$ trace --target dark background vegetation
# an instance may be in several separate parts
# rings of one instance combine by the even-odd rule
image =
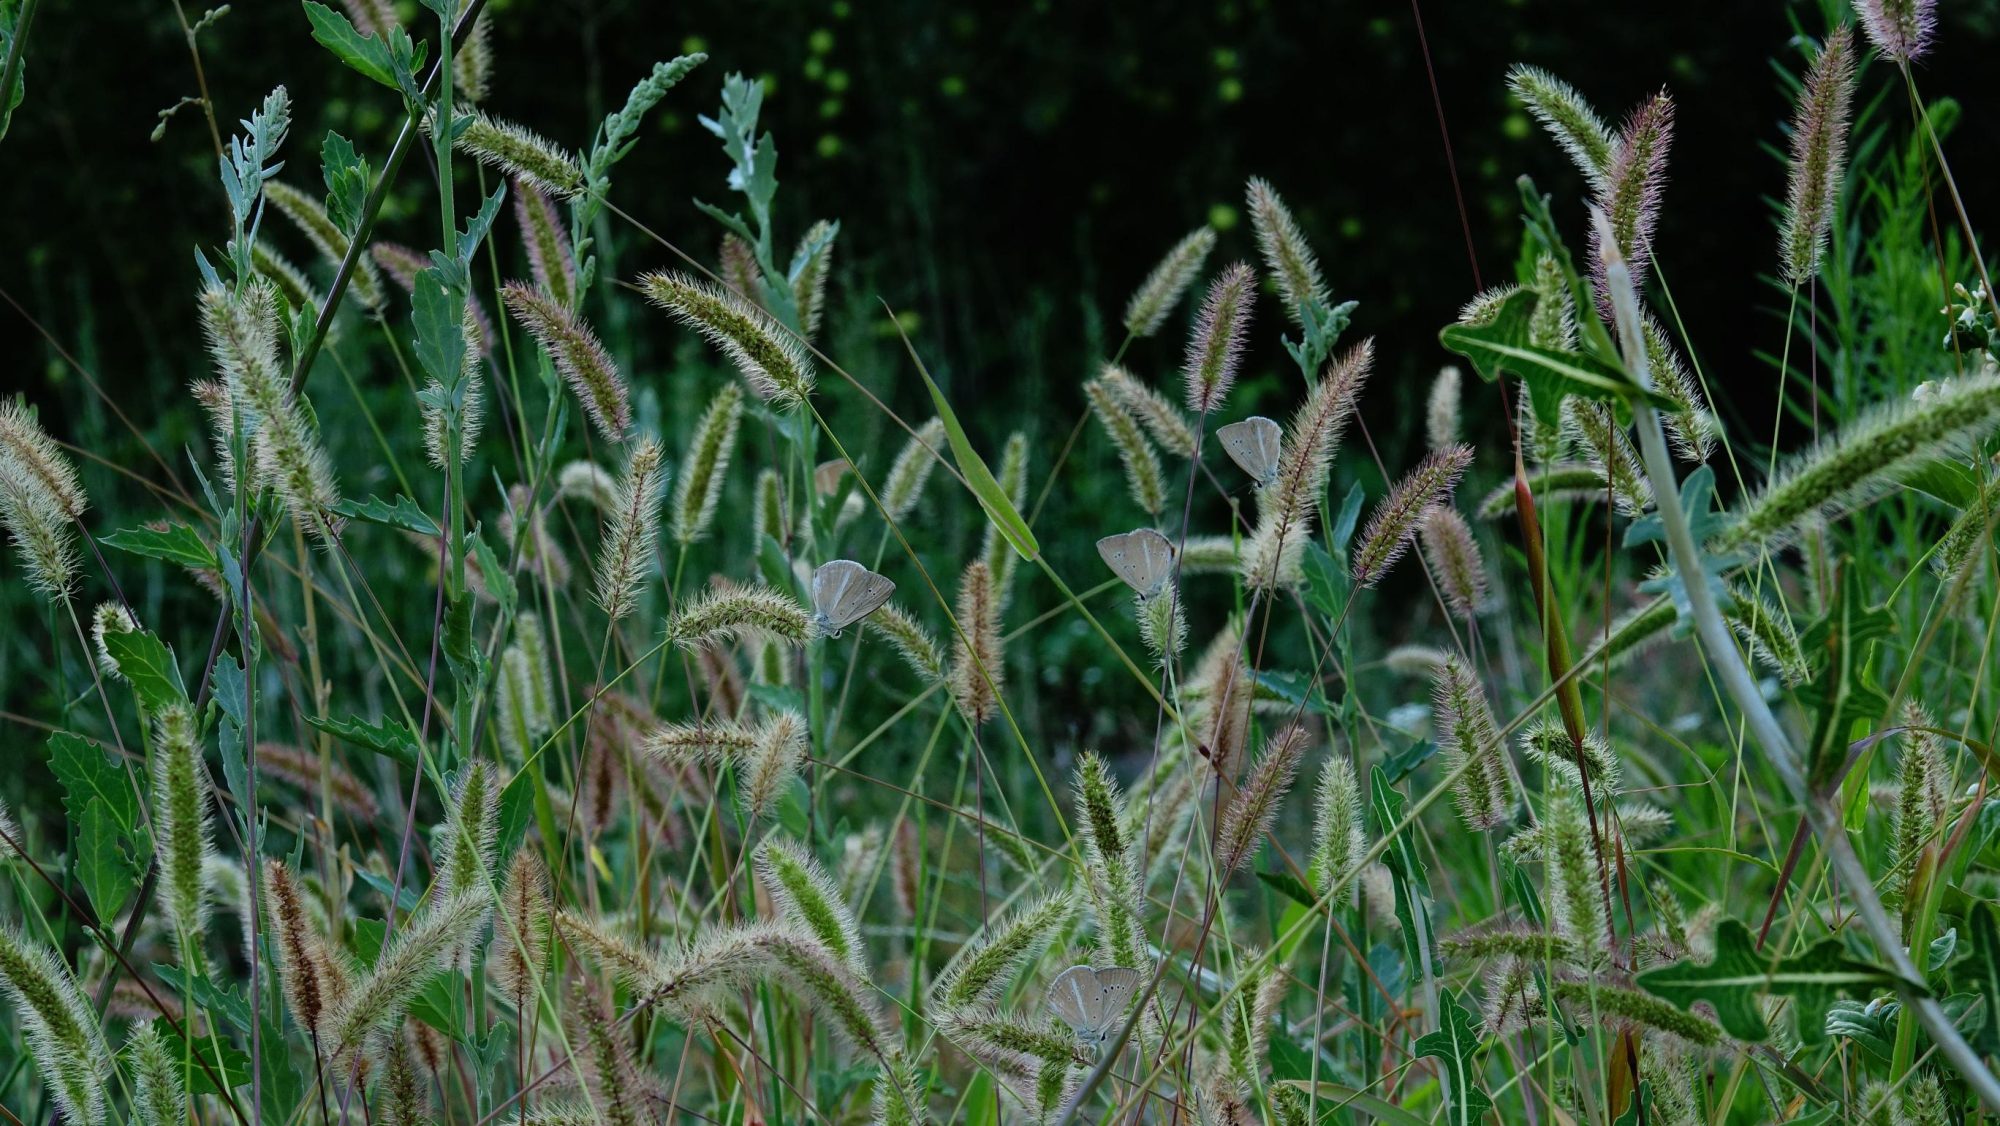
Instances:
[[[1679,101],[1670,185],[1657,250],[1726,420],[1752,450],[1769,430],[1782,299],[1770,282],[1790,74],[1802,66],[1795,29],[1817,36],[1840,1],[1664,4],[1435,0],[1421,4],[1429,58],[1409,3],[937,4],[922,0],[814,4],[493,0],[498,77],[489,108],[576,148],[654,60],[699,48],[713,59],[670,97],[616,177],[614,201],[693,254],[712,261],[718,232],[689,200],[724,201],[725,160],[695,116],[713,111],[724,74],[739,70],[769,81],[765,123],[777,136],[784,238],[822,216],[842,220],[829,351],[914,420],[927,412],[878,300],[896,308],[990,451],[1017,424],[1034,431],[1037,485],[1081,408],[1080,382],[1117,346],[1124,298],[1168,244],[1203,221],[1223,229],[1221,262],[1255,254],[1241,200],[1243,179],[1262,174],[1284,194],[1319,250],[1336,297],[1360,300],[1355,332],[1378,337],[1380,364],[1362,411],[1369,439],[1391,469],[1410,464],[1429,376],[1447,359],[1434,334],[1476,290],[1467,234],[1484,284],[1510,279],[1518,244],[1516,177],[1525,172],[1554,194],[1571,238],[1581,240],[1580,178],[1507,96],[1502,76],[1513,61],[1535,62],[1572,81],[1611,118],[1664,84]],[[183,108],[154,143],[156,113],[197,89],[172,0],[106,0],[88,7],[46,6],[32,32],[27,98],[0,150],[0,286],[26,313],[0,307],[0,390],[24,389],[51,426],[110,462],[144,467],[147,457],[55,347],[60,343],[179,468],[184,446],[204,442],[183,385],[206,367],[193,315],[193,246],[217,246],[225,234],[211,142],[198,108]],[[287,179],[317,189],[318,139],[335,128],[380,160],[396,127],[394,102],[317,47],[294,0],[242,0],[199,38],[224,136],[274,83],[288,84],[296,107]],[[671,433],[690,424],[689,336],[631,298],[594,311],[640,390],[658,394]],[[1971,100],[1986,94],[2000,2],[1950,3],[1924,85]],[[1108,509],[1130,516],[1108,447],[1092,432],[1084,450],[1099,472],[1066,474],[1048,518],[1088,522],[1078,566]],[[1236,409],[1279,411],[1297,395],[1268,300]],[[1995,171],[1995,116],[1973,104],[1949,144],[1974,215]],[[377,236],[428,246],[435,241],[427,167],[412,159]],[[613,225],[604,248],[613,277],[674,263],[665,250]],[[408,397],[380,346],[348,349],[357,382],[393,405]],[[1171,384],[1184,330],[1180,319],[1128,357],[1142,377]],[[150,515],[146,493],[93,469],[90,486],[119,527]],[[1503,427],[1497,392],[1473,385],[1469,420],[1495,474]],[[1863,94],[1907,136],[1907,111],[1883,67],[1866,75]],[[370,460],[367,439],[330,434],[343,468]],[[1462,226],[1432,88],[1432,66],[1467,216]],[[279,223],[274,236],[323,282],[329,271]],[[880,433],[880,416],[848,409],[846,425]],[[1376,474],[1364,444],[1350,443],[1361,478]],[[377,482],[348,477],[348,492],[365,497]],[[313,393],[345,398],[337,375]]]

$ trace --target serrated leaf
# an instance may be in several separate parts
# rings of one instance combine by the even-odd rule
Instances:
[[[187,703],[187,694],[170,648],[149,631],[134,630],[123,632],[106,631],[103,636],[104,647],[117,665],[120,673],[132,686],[140,701],[148,711],[156,713],[169,707]]]
[[[906,333],[903,339],[910,356],[929,392],[939,417],[945,425],[954,460],[966,484],[1000,534],[1023,559],[1032,562],[1040,555],[1039,545],[1031,530],[1014,506],[1008,493],[995,478],[968,439],[954,411],[916,352]]]
[[[371,178],[370,169],[366,161],[359,156],[351,142],[336,132],[328,131],[322,146],[322,173],[328,192],[326,203],[329,218],[346,238],[353,239],[360,225]]]
[[[101,798],[91,798],[76,823],[76,842],[75,873],[101,923],[110,927],[138,882],[133,862],[120,841],[126,830]]]
[[[70,818],[81,821],[93,799],[101,800],[122,832],[132,835],[138,823],[138,797],[124,769],[110,758],[102,747],[92,740],[67,732],[57,732],[48,741],[50,767],[63,789],[63,807]]]
[[[1414,1041],[1414,1052],[1417,1057],[1434,1057],[1443,1061],[1446,1073],[1450,1078],[1450,1103],[1446,1120],[1459,1126],[1475,1126],[1492,1106],[1491,1101],[1480,1088],[1478,1071],[1472,1060],[1481,1043],[1474,1028],[1470,1014],[1449,990],[1440,990],[1439,1027]]]
[[[1347,568],[1335,563],[1331,555],[1315,541],[1308,541],[1304,546],[1301,558],[1301,572],[1305,582],[1307,604],[1322,616],[1331,620],[1339,618],[1342,605],[1346,599],[1350,582]]]
[[[345,15],[312,0],[303,0],[305,13],[312,27],[312,37],[348,66],[370,79],[393,89],[398,87],[389,46],[376,36],[362,34]]]
[[[1635,980],[1640,987],[1685,1010],[1703,999],[1712,1005],[1723,1028],[1734,1038],[1755,1042],[1769,1036],[1756,999],[1763,994],[1792,998],[1801,1040],[1810,1045],[1824,1040],[1827,1013],[1838,995],[1909,987],[1893,973],[1850,955],[1839,938],[1827,938],[1792,957],[1775,959],[1757,951],[1748,928],[1739,920],[1725,919],[1717,928],[1715,957],[1705,965],[1689,961],[1640,973]]]
[[[394,527],[429,536],[439,536],[441,531],[436,521],[407,496],[397,494],[388,502],[372,495],[363,503],[346,498],[333,507],[335,512],[348,518]]]
[[[1640,398],[1666,410],[1675,409],[1671,399],[1636,387],[1622,369],[1585,353],[1555,350],[1530,344],[1530,322],[1537,298],[1531,290],[1518,290],[1503,301],[1490,322],[1482,325],[1451,324],[1439,332],[1444,347],[1465,357],[1484,381],[1495,382],[1510,373],[1525,382],[1537,419],[1551,426],[1560,424],[1562,399],[1569,395],[1621,404]]]
[[[385,720],[377,724],[371,724],[358,718],[340,720],[307,716],[307,724],[351,743],[384,755],[406,766],[415,767],[418,763],[419,741],[407,726],[395,720]]]
[[[137,527],[120,530],[100,539],[103,544],[137,555],[205,570],[213,570],[219,567],[214,552],[189,525],[171,521],[163,528]]]

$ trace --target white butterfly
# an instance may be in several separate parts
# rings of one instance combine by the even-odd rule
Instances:
[[[1121,967],[1094,968],[1087,965],[1078,965],[1065,970],[1052,981],[1048,990],[1048,1004],[1051,1010],[1073,1029],[1079,1041],[1095,1049],[1110,1036],[1145,979],[1139,970]]]
[[[1130,532],[1103,538],[1097,544],[1101,557],[1117,576],[1133,588],[1142,598],[1150,599],[1160,594],[1173,574],[1176,553],[1171,542],[1155,529],[1142,528]]]
[[[1278,423],[1261,416],[1253,416],[1241,421],[1220,427],[1216,433],[1229,457],[1254,479],[1260,487],[1270,485],[1277,477],[1282,448],[1282,430]]]
[[[851,560],[840,559],[828,562],[815,570],[811,583],[814,608],[814,623],[824,635],[836,637],[848,626],[872,613],[889,600],[895,588],[892,581]]]

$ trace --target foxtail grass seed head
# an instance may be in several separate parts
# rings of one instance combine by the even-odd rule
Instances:
[[[1142,641],[1155,660],[1156,667],[1165,668],[1185,650],[1187,639],[1187,622],[1178,588],[1170,582],[1160,595],[1150,598],[1135,595],[1134,608]]]
[[[1932,730],[1934,720],[1921,705],[1907,704],[1901,718],[1904,729],[1899,739],[1897,808],[1892,822],[1893,860],[1896,882],[1907,890],[1920,853],[1932,842],[1951,810],[1950,771],[1941,740]]]
[[[1469,621],[1485,606],[1488,582],[1482,556],[1468,524],[1455,508],[1445,505],[1434,505],[1423,514],[1419,527],[1419,538],[1423,552],[1446,602],[1455,613]]]
[[[658,546],[661,499],[667,473],[658,441],[646,436],[635,445],[627,463],[596,570],[596,603],[614,623],[636,611],[640,590],[654,568]]]
[[[16,399],[0,403],[0,473],[19,481],[22,487],[42,494],[53,509],[67,520],[80,520],[91,504],[71,462],[23,403]]]
[[[899,605],[890,601],[863,620],[864,627],[890,642],[907,665],[926,683],[934,682],[944,677],[946,669],[944,656],[931,632]]]
[[[283,862],[274,858],[265,860],[264,888],[274,929],[282,987],[287,1007],[296,1025],[315,1041],[322,1053],[331,1047],[325,1043],[326,1023],[330,1008],[339,1001],[341,991],[333,980],[323,946],[310,921],[305,893],[293,871]]]
[[[178,703],[163,709],[155,716],[153,814],[161,871],[161,885],[178,948],[184,953],[199,947],[205,928],[209,903],[206,863],[213,851],[208,785],[192,711]]]
[[[515,639],[514,645],[524,656],[530,672],[529,689],[529,705],[531,722],[537,734],[544,734],[553,729],[557,716],[557,703],[554,691],[553,667],[548,648],[548,641],[539,614],[522,613],[517,616],[514,629]]]
[[[524,182],[551,196],[567,199],[584,191],[584,177],[574,155],[519,124],[491,117],[483,112],[475,112],[457,123],[461,129],[454,142],[454,148],[485,166],[513,179]],[[436,126],[430,117],[425,117],[426,130]]]
[[[31,588],[52,602],[65,601],[75,584],[78,560],[74,545],[73,526],[45,493],[35,489],[10,467],[0,464],[0,526],[4,526],[21,556]]]
[[[691,651],[740,640],[768,639],[795,645],[803,645],[816,637],[810,611],[790,595],[768,587],[743,587],[714,590],[686,599],[666,623],[667,638]]]
[[[154,1022],[150,1019],[135,1024],[127,1037],[124,1050],[129,1059],[132,1079],[132,1117],[134,1126],[182,1126],[188,1120],[188,1098],[182,1079],[182,1068],[172,1057]]]
[[[1091,894],[1098,928],[1113,964],[1135,967],[1141,964],[1140,871],[1134,842],[1125,831],[1126,802],[1106,760],[1094,751],[1084,754],[1074,774],[1076,817],[1084,850],[1085,874]]]
[[[766,467],[759,472],[754,486],[753,539],[760,544],[767,535],[782,545],[788,536],[785,490],[782,478],[774,468]]]
[[[80,1124],[106,1122],[106,1086],[114,1070],[110,1050],[104,1041],[96,1014],[85,999],[71,970],[47,947],[25,936],[12,925],[0,926],[0,984],[13,1004],[17,1026],[25,1035],[28,1052],[66,1122]]]
[[[1618,142],[1602,118],[1573,87],[1540,68],[1518,63],[1508,73],[1508,84],[1511,91],[1568,154],[1596,192],[1603,192]]]
[[[1140,427],[1136,418],[1121,404],[1109,385],[1102,378],[1085,383],[1085,391],[1093,412],[1118,451],[1132,499],[1147,513],[1157,516],[1165,508],[1167,496],[1165,476],[1156,452]]]
[[[1421,464],[1394,487],[1371,516],[1353,558],[1352,575],[1358,588],[1374,586],[1406,550],[1424,513],[1434,505],[1446,504],[1473,456],[1470,447],[1458,445],[1430,452]]]
[[[998,1003],[1015,979],[1049,947],[1073,917],[1076,903],[1067,891],[1059,891],[988,923],[972,941],[961,947],[933,984],[930,995],[933,1006],[941,1010],[963,1010]]]
[[[1824,253],[1845,170],[1847,137],[1855,78],[1854,46],[1851,33],[1845,25],[1836,27],[1821,48],[1804,83],[1793,118],[1787,194],[1780,234],[1780,273],[1787,283],[1797,287],[1817,274]]]
[[[1242,574],[1247,587],[1270,590],[1298,582],[1303,545],[1312,535],[1312,524],[1324,493],[1331,462],[1372,365],[1374,343],[1369,339],[1331,363],[1287,426],[1276,479],[1259,493],[1258,522],[1243,555]]]
[[[1723,616],[1757,662],[1776,672],[1787,687],[1795,687],[1810,679],[1810,671],[1797,634],[1787,613],[1765,596],[1739,584],[1731,587],[1723,603]]]
[[[1225,873],[1238,871],[1250,860],[1274,822],[1280,806],[1290,789],[1310,738],[1303,727],[1291,724],[1272,735],[1222,817],[1217,839],[1217,867]]]
[[[453,785],[446,818],[441,828],[437,851],[436,901],[444,902],[459,894],[489,895],[496,862],[500,782],[493,767],[484,760],[474,760],[463,769]]]
[[[975,560],[962,572],[956,606],[959,634],[956,639],[952,673],[952,687],[957,706],[972,724],[984,723],[999,711],[999,693],[1004,679],[1004,654],[1000,632],[1000,607],[991,571],[984,560]]]
[[[1661,1033],[1696,1047],[1711,1047],[1723,1041],[1723,1029],[1714,1022],[1689,1010],[1684,1010],[1650,993],[1593,980],[1585,981],[1562,979],[1553,983],[1552,992],[1557,999],[1570,1006],[1581,1006],[1656,1033]],[[1599,948],[1604,944],[1599,934]]]
[[[909,516],[922,496],[923,489],[944,448],[946,433],[942,418],[933,418],[917,429],[899,452],[888,473],[881,493],[882,505],[890,523],[900,523]]]
[[[532,671],[527,655],[518,646],[510,646],[501,653],[493,718],[495,733],[507,762],[517,764],[527,762],[536,748],[536,733],[534,729]]]
[[[1440,369],[1433,382],[1427,402],[1426,434],[1430,449],[1441,449],[1459,442],[1462,374],[1456,366],[1447,365]]]
[[[756,856],[757,875],[785,921],[811,935],[858,977],[867,976],[866,952],[857,921],[832,878],[802,845],[773,835],[758,848]]]
[[[2000,426],[2000,376],[1990,372],[1945,379],[1923,400],[1897,399],[1870,409],[1786,465],[1740,511],[1738,518],[1716,538],[1716,547],[1723,549],[1755,545],[1773,548],[1793,541],[1812,522],[1867,503],[1890,489],[1903,474],[1914,467],[1959,453]]]
[[[521,1009],[540,984],[548,966],[548,943],[553,911],[546,868],[530,849],[522,848],[511,862],[501,895],[500,908],[495,925],[495,947],[488,965],[501,992]]]
[[[1607,182],[1598,195],[1598,205],[1608,218],[1612,239],[1635,279],[1643,279],[1651,259],[1651,246],[1666,182],[1666,166],[1673,133],[1673,101],[1664,90],[1643,102],[1628,118],[1621,131],[1607,174]],[[1597,227],[1592,226],[1591,259],[1597,277],[1601,311],[1609,312],[1603,273],[1604,248]]]
[[[1649,313],[1643,317],[1644,348],[1655,389],[1673,401],[1674,408],[1664,419],[1668,435],[1677,454],[1686,461],[1697,463],[1708,461],[1716,445],[1719,429],[1700,384],[1689,372],[1660,322]]]
[[[1267,181],[1253,177],[1246,184],[1246,200],[1261,255],[1283,298],[1287,315],[1296,326],[1304,327],[1304,310],[1309,304],[1327,305],[1329,295],[1318,261],[1286,205]]]
[[[1625,430],[1618,425],[1610,408],[1603,403],[1572,397],[1562,403],[1562,419],[1572,445],[1587,452],[1590,463],[1609,487],[1610,496],[1619,512],[1628,517],[1638,517],[1652,507],[1654,500],[1650,480],[1645,474],[1638,452]]]
[[[742,414],[742,392],[732,383],[718,389],[692,435],[673,500],[671,530],[675,543],[685,546],[704,539],[711,528],[726,476]]]
[[[1136,419],[1159,447],[1171,456],[1192,457],[1196,446],[1195,428],[1177,406],[1156,390],[1133,377],[1122,368],[1107,364],[1098,376],[1109,388],[1117,402]]]
[[[307,751],[292,745],[273,742],[258,742],[257,757],[260,774],[315,798],[323,797],[332,808],[346,813],[362,824],[371,823],[380,812],[379,804],[365,782],[336,759],[330,758],[323,762],[316,751]],[[208,879],[214,883],[219,862],[212,857],[208,863]],[[232,876],[238,885],[243,881],[239,870]],[[225,894],[218,896],[226,903],[231,899]]]
[[[490,94],[495,64],[492,43],[490,10],[481,10],[465,39],[453,52],[453,96],[468,105],[475,105],[486,101]]]
[[[91,630],[94,654],[100,673],[105,677],[117,680],[125,679],[117,661],[106,644],[107,636],[127,634],[139,631],[141,627],[129,610],[118,602],[105,602],[99,604],[93,613]]]
[[[1453,795],[1462,819],[1474,832],[1494,828],[1510,818],[1517,803],[1505,742],[1501,739],[1483,688],[1465,664],[1454,655],[1439,669],[1434,681],[1433,730],[1448,774],[1454,776]]]
[[[367,1035],[400,1022],[412,998],[444,967],[445,960],[467,943],[493,903],[490,892],[466,892],[436,903],[405,923],[366,975],[354,982],[328,1020],[329,1035],[323,1038],[331,1058],[342,1059],[362,1046]]]
[[[720,239],[717,257],[717,271],[724,289],[737,293],[761,308],[765,308],[760,271],[754,251],[742,238],[729,232]]]
[[[617,478],[593,461],[579,460],[564,465],[558,472],[556,478],[556,494],[561,500],[578,502],[587,505],[601,515],[607,515],[617,511],[620,492]]]
[[[684,324],[700,333],[729,358],[755,394],[778,409],[795,407],[809,398],[813,389],[813,362],[795,338],[763,311],[737,295],[675,272],[659,272],[642,277],[640,287],[647,297]]]
[[[1358,783],[1352,766],[1346,757],[1336,751],[1330,755],[1322,771],[1315,799],[1314,845],[1309,872],[1311,887],[1324,896],[1336,881],[1346,881],[1335,898],[1336,903],[1353,906],[1359,884],[1354,871],[1367,850],[1362,825],[1362,803]]]
[[[1213,228],[1203,227],[1191,232],[1174,245],[1156,265],[1130,297],[1124,313],[1123,323],[1129,334],[1137,338],[1147,338],[1156,334],[1199,273],[1217,242]]]
[[[337,267],[345,258],[349,249],[349,239],[333,221],[322,203],[307,193],[283,181],[267,180],[263,186],[264,199],[300,231],[329,265]],[[384,304],[385,297],[380,274],[370,255],[360,255],[350,278],[350,287],[356,298],[369,310],[380,310]]]
[[[1226,267],[1211,283],[1202,304],[1189,341],[1183,367],[1186,400],[1189,410],[1203,416],[1217,412],[1234,384],[1250,322],[1255,296],[1255,276],[1248,266],[1239,262]]]
[[[251,432],[256,484],[277,494],[298,522],[324,543],[330,543],[334,530],[330,513],[340,500],[329,464],[317,436],[295,397],[278,357],[277,293],[270,285],[251,284],[238,296],[213,286],[202,293],[200,303],[211,354],[232,400]]]
[[[833,248],[838,234],[838,223],[820,219],[802,237],[795,252],[791,272],[792,299],[797,310],[803,337],[809,342],[817,337],[824,317],[827,281],[831,273]]]
[[[1898,65],[1906,65],[1923,57],[1928,51],[1935,32],[1936,18],[1936,0],[1857,0],[1856,5],[1863,27],[1870,41],[1882,55]]]
[[[528,283],[512,282],[503,287],[503,297],[509,311],[536,340],[571,387],[602,435],[613,444],[622,441],[632,422],[625,382],[614,361],[592,330],[573,311]]]
[[[1547,867],[1549,886],[1548,898],[1556,930],[1590,966],[1600,964],[1606,955],[1605,904],[1601,892],[1587,818],[1579,792],[1556,790],[1545,804],[1541,827],[1542,860]]]
[[[574,308],[577,303],[577,269],[568,233],[549,198],[529,183],[516,181],[513,185],[514,212],[526,250],[535,287],[561,308]]]
[[[1584,771],[1588,772],[1593,794],[1598,796],[1617,792],[1621,784],[1622,766],[1603,735],[1593,730],[1585,730],[1581,749],[1577,747],[1563,723],[1553,718],[1543,717],[1528,726],[1520,738],[1523,753],[1566,787],[1580,788]]]

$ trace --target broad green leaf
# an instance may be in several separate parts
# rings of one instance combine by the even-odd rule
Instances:
[[[334,506],[334,512],[351,519],[390,526],[429,536],[437,536],[442,533],[435,520],[423,511],[408,497],[398,494],[390,502],[371,495],[365,503],[346,499]]]
[[[1414,1051],[1417,1057],[1434,1057],[1442,1060],[1450,1082],[1450,1096],[1447,1121],[1458,1126],[1475,1126],[1493,1105],[1480,1087],[1478,1070],[1472,1060],[1481,1045],[1470,1014],[1449,990],[1441,990],[1440,998],[1439,1028],[1415,1040]]]
[[[166,708],[187,703],[187,693],[170,648],[149,631],[136,630],[125,632],[105,632],[103,636],[104,647],[118,667],[119,672],[132,686],[140,701],[148,711],[156,713]]]
[[[1503,302],[1489,323],[1482,325],[1451,324],[1440,332],[1440,340],[1447,349],[1465,356],[1484,380],[1492,383],[1509,373],[1525,382],[1537,418],[1549,425],[1560,425],[1562,399],[1567,395],[1619,403],[1640,398],[1664,409],[1674,409],[1671,399],[1636,388],[1623,370],[1587,354],[1538,347],[1529,342],[1530,321],[1537,298],[1530,290],[1518,290]]]
[[[155,963],[151,969],[174,994],[189,994],[209,1014],[222,1016],[239,1031],[247,1033],[250,1027],[250,1008],[245,996],[235,988],[219,985],[203,974],[197,973],[184,976],[180,967]]]
[[[190,526],[179,522],[169,522],[164,528],[136,527],[121,530],[101,538],[100,543],[137,555],[205,570],[216,570],[218,565],[214,552]]]
[[[1315,611],[1329,620],[1337,620],[1347,596],[1350,580],[1347,568],[1335,563],[1331,555],[1315,541],[1309,541],[1304,545],[1301,561],[1301,570],[1306,586],[1306,603]]]
[[[394,720],[386,720],[374,725],[357,718],[342,720],[309,717],[305,718],[311,726],[341,738],[348,742],[377,752],[406,766],[416,767],[418,761],[419,741],[406,725]]]
[[[394,89],[397,85],[391,53],[388,46],[382,39],[361,33],[345,15],[312,0],[304,0],[304,11],[312,27],[313,38],[348,66],[370,79]]]
[[[1614,1120],[1614,1126],[1643,1126],[1653,1120],[1648,1113],[1652,1108],[1651,1084],[1642,1082],[1633,1094],[1632,1098],[1625,1111]]]
[[[75,873],[101,923],[110,928],[137,884],[138,873],[120,838],[126,831],[101,798],[93,798],[86,804],[82,817],[76,822],[76,846]]]
[[[1909,987],[1891,972],[1851,956],[1839,938],[1826,938],[1791,958],[1773,958],[1757,951],[1748,928],[1739,920],[1726,919],[1717,928],[1715,957],[1705,965],[1688,961],[1638,974],[1635,980],[1640,987],[1685,1010],[1701,999],[1711,1003],[1723,1028],[1733,1037],[1750,1042],[1765,1040],[1769,1034],[1757,1001],[1762,994],[1791,997],[1801,1040],[1811,1045],[1825,1038],[1827,1013],[1838,995]]]
[[[934,406],[945,426],[955,462],[966,483],[998,531],[1025,561],[1034,561],[1041,554],[1038,542],[1008,495],[972,446],[951,406],[917,354],[905,333],[903,339],[911,357],[931,396]]]
[[[138,823],[138,797],[125,770],[110,758],[99,744],[82,736],[59,731],[48,739],[50,767],[63,789],[63,805],[68,816],[80,822],[92,801],[100,800],[121,831],[131,835]]]
[[[371,179],[371,171],[365,159],[359,156],[351,142],[336,132],[328,131],[322,146],[322,174],[328,190],[326,203],[329,218],[347,238],[352,239],[359,228]]]

